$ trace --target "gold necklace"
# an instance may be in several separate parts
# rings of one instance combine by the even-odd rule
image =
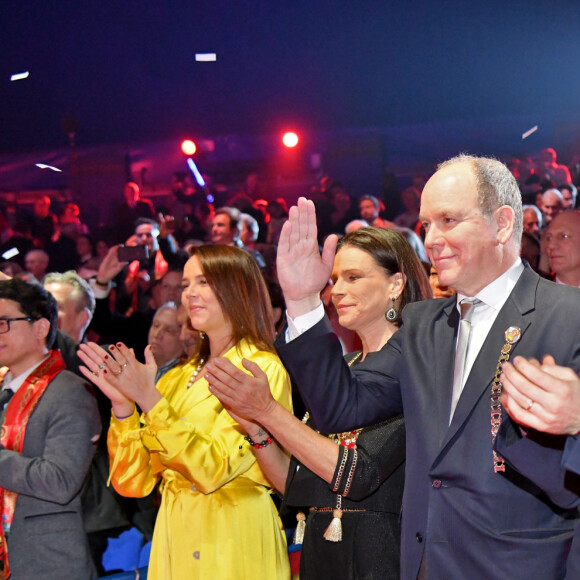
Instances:
[[[198,376],[206,361],[203,357],[196,366],[191,377],[190,378],[187,385],[187,389],[190,389],[197,379]],[[231,346],[227,346],[226,348],[222,350],[218,356],[220,356],[225,352],[231,348]]]
[[[190,389],[191,387],[197,379],[197,377],[199,374],[205,363],[205,359],[202,358],[198,364],[195,368],[192,375],[189,380],[187,385],[187,389]]]

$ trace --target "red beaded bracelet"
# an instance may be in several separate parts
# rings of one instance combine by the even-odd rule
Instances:
[[[266,447],[272,443],[274,442],[274,438],[270,436],[269,436],[264,440],[260,442],[254,442],[249,435],[248,435],[243,438],[249,443],[251,447],[258,449],[261,449]]]

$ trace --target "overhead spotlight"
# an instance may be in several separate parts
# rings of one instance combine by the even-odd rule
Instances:
[[[184,154],[188,156],[190,156],[194,155],[197,149],[196,145],[194,141],[187,139],[189,140],[184,140],[181,145],[181,149]]]
[[[288,132],[283,135],[282,140],[283,143],[285,147],[291,148],[295,147],[298,143],[299,139],[297,134],[293,132]]]

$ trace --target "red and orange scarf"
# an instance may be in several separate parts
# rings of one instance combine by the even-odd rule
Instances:
[[[7,449],[21,453],[28,421],[32,413],[50,382],[66,367],[66,366],[59,350],[50,351],[49,357],[45,360],[29,375],[10,401],[2,422],[0,436],[0,443]],[[7,579],[11,576],[8,561],[8,553],[4,535],[4,526],[12,523],[17,497],[17,493],[0,488],[0,507],[2,515],[2,525],[0,525],[0,560],[3,564],[3,577]],[[0,381],[3,381],[8,369],[6,368],[0,377]]]

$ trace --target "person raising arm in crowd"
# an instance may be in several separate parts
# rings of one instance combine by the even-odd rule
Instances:
[[[563,510],[539,491],[532,481],[509,467],[494,449],[494,436],[501,423],[512,424],[499,403],[498,370],[509,356],[541,357],[548,352],[558,353],[558,363],[580,371],[580,335],[568,321],[580,306],[578,291],[543,280],[519,258],[522,227],[521,195],[515,179],[504,164],[492,159],[461,155],[441,164],[422,192],[420,219],[426,233],[425,246],[442,284],[458,291],[450,298],[408,304],[404,311],[402,327],[389,341],[372,370],[362,373],[340,361],[340,346],[323,315],[319,294],[331,272],[336,238],[328,238],[321,256],[317,247],[314,205],[302,198],[291,211],[278,248],[278,274],[287,305],[288,329],[276,342],[278,353],[296,382],[318,429],[324,432],[344,431],[385,420],[404,411],[407,437],[406,473],[402,515],[401,579],[482,580],[489,577],[490,561],[498,578],[564,579],[577,513],[574,509]],[[561,443],[547,434],[539,444],[547,450]]]

